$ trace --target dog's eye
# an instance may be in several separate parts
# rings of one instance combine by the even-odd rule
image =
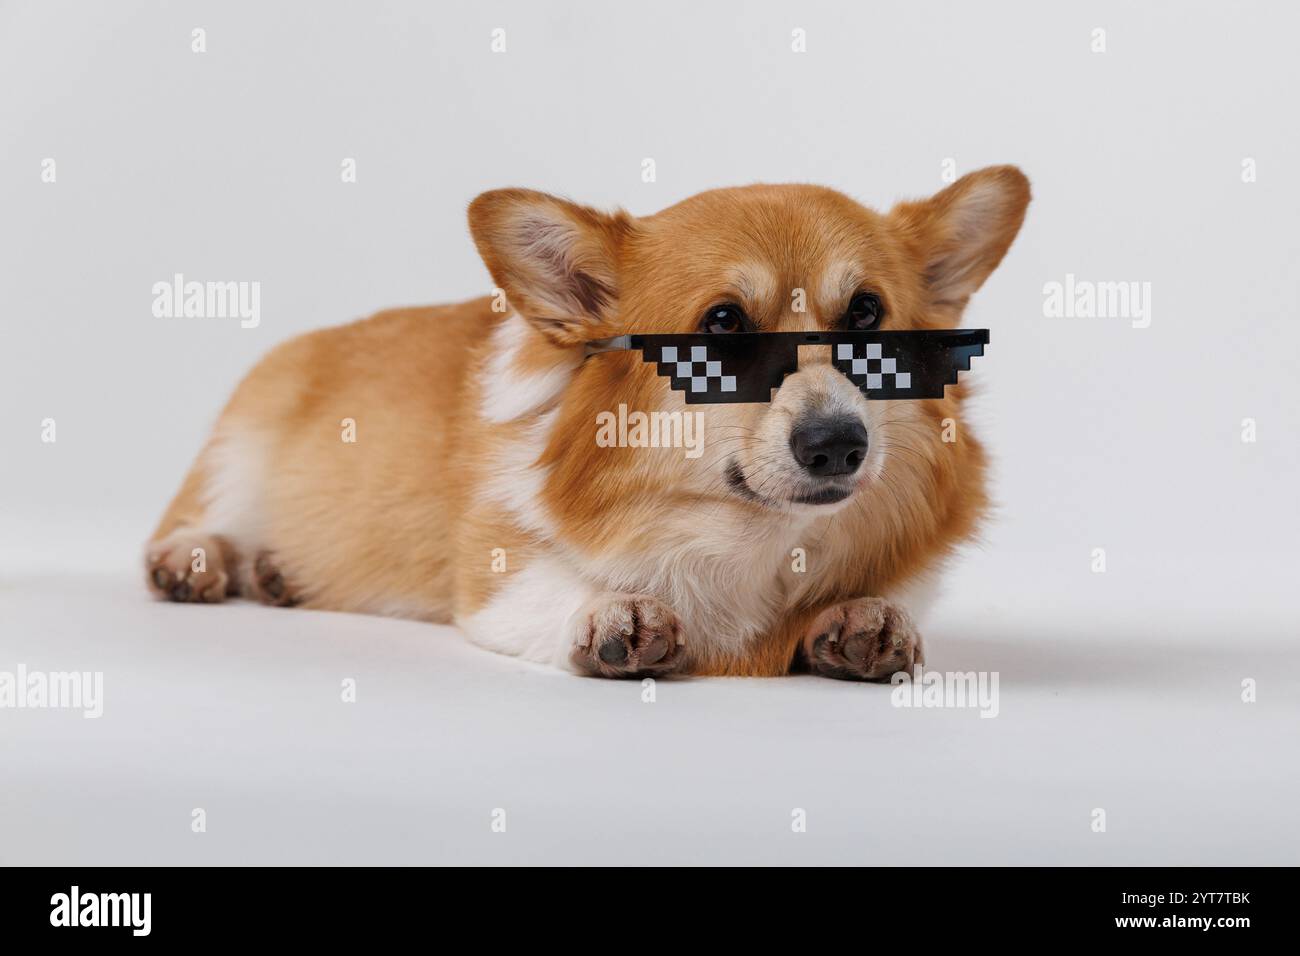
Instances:
[[[859,292],[851,299],[845,319],[847,330],[870,330],[878,327],[884,315],[884,308],[879,296],[874,293],[864,292]]]
[[[737,305],[729,303],[725,303],[709,308],[701,320],[699,327],[701,331],[714,334],[739,332],[744,329],[746,318],[744,311]]]

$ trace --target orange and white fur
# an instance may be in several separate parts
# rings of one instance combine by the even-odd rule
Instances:
[[[962,416],[964,385],[949,386],[943,400],[869,402],[829,361],[829,347],[809,347],[768,404],[694,405],[704,416],[704,453],[692,459],[679,448],[599,447],[597,416],[615,409],[685,411],[689,407],[636,351],[584,356],[583,342],[630,332],[697,332],[706,313],[723,303],[757,331],[841,328],[852,297],[867,290],[883,305],[883,329],[957,328],[967,302],[1001,260],[1021,226],[1030,195],[1027,179],[1012,166],[971,173],[931,198],[877,213],[830,189],[804,185],[758,185],[705,192],[646,218],[599,212],[539,193],[511,188],[483,194],[469,206],[469,229],[500,292],[462,305],[396,309],[277,346],[239,385],[147,547],[147,580],[158,597],[214,603],[239,594],[269,603],[455,623],[475,643],[506,654],[608,677],[672,674],[777,675],[799,670],[838,678],[880,680],[923,660],[910,600],[925,590],[948,551],[971,535],[985,507],[985,456]],[[827,478],[810,474],[791,449],[793,432],[825,417],[860,422],[865,438],[856,472]]]

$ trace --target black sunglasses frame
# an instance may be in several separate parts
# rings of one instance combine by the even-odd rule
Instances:
[[[640,350],[644,361],[655,363],[659,375],[670,379],[671,389],[683,392],[687,404],[767,403],[784,378],[798,369],[799,346],[833,345],[832,363],[871,400],[942,399],[945,386],[956,384],[959,371],[968,371],[973,356],[982,355],[989,340],[988,329],[956,329],[952,330],[866,330],[661,334],[630,334],[586,342],[586,357],[607,352]]]

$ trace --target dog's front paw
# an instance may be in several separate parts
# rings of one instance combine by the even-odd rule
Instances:
[[[820,614],[810,626],[803,643],[806,658],[812,671],[819,675],[848,680],[885,680],[898,671],[911,671],[915,665],[924,663],[922,640],[909,615],[899,606],[880,598],[861,598],[832,606]]]
[[[683,660],[684,638],[680,622],[673,611],[655,598],[646,595],[605,594],[597,597],[575,616],[573,639],[570,660],[578,670],[593,675],[615,678],[662,675],[676,669]]]

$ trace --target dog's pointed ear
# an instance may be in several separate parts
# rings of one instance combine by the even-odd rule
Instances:
[[[1001,261],[1021,227],[1031,195],[1028,178],[1015,166],[994,166],[971,172],[927,200],[901,203],[889,215],[922,256],[932,305],[960,310]]]
[[[468,215],[471,233],[480,254],[498,287],[504,291],[511,305],[556,344],[574,345],[592,337],[592,330],[611,320],[617,307],[619,259],[622,245],[632,225],[626,213],[605,214],[543,193],[521,189],[503,189],[483,193],[470,204]]]

